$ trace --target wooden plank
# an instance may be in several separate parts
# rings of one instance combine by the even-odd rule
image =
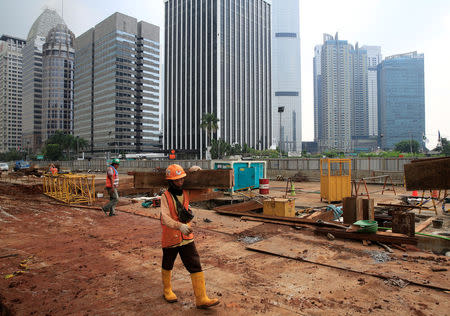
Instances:
[[[415,214],[413,213],[407,213],[403,211],[395,211],[394,213],[393,211],[392,226],[392,232],[394,233],[398,233],[405,234],[411,237],[415,237]]]
[[[184,189],[203,189],[210,188],[229,189],[234,186],[234,179],[233,170],[225,169],[220,170],[200,170],[191,173],[187,171],[187,176],[184,185]],[[167,187],[167,180],[165,180],[165,173],[161,172],[134,172],[134,188],[155,188]]]
[[[315,229],[316,232],[325,234],[330,233],[336,237],[343,238],[361,240],[367,240],[383,242],[402,244],[413,244],[413,245],[417,244],[417,238],[413,237],[409,237],[406,235],[393,233],[383,232],[378,232],[374,234],[370,234],[347,232],[342,230],[330,228],[319,227]]]
[[[343,200],[343,220],[345,224],[351,224],[355,222],[356,220],[356,197],[344,197]]]
[[[303,218],[275,216],[271,215],[258,214],[247,212],[230,211],[220,210],[215,210],[220,214],[240,216],[250,216],[250,217],[274,220],[296,224],[300,223],[301,224],[308,224],[320,226],[324,226],[339,227],[343,229],[349,228],[347,226],[341,225],[335,222],[329,222],[321,220]]]
[[[374,220],[374,199],[372,198],[368,199],[363,199],[363,219],[368,220]]]
[[[231,204],[232,205],[225,205],[217,207],[214,208],[214,210],[220,213],[220,211],[227,212],[247,212],[255,210],[262,209],[263,207],[260,203],[254,200],[244,202]]]
[[[444,157],[446,158],[437,159],[423,160],[404,165],[406,187],[408,191],[417,190],[443,190],[450,189],[450,157]]]
[[[436,217],[431,217],[429,218],[423,222],[416,226],[415,231],[416,232],[420,232],[427,228],[432,222]]]
[[[293,223],[285,222],[281,221],[273,220],[258,218],[254,218],[250,216],[243,216],[242,215],[241,220],[249,221],[253,221],[258,222],[275,224],[293,227],[300,227],[307,228],[311,228],[311,226],[307,226],[303,224]]]
[[[363,220],[363,199],[362,197],[358,197],[352,196],[354,197],[344,197],[343,200],[343,219],[345,224],[351,224],[359,220]]]
[[[418,208],[427,209],[431,209],[428,207],[422,206],[422,207],[414,205],[406,205],[400,204],[382,203],[377,203],[377,206],[382,207],[392,207],[396,208],[411,209]]]
[[[324,210],[325,211],[320,210],[311,214],[304,218],[315,219],[315,220],[320,219],[326,221],[330,221],[334,219],[334,212],[331,210],[328,211]]]

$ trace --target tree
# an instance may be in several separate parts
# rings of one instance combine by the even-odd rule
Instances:
[[[212,159],[219,159],[224,156],[228,156],[231,155],[232,149],[231,145],[226,142],[222,139],[217,140],[213,139],[211,142],[211,155]]]
[[[414,140],[404,140],[402,141],[401,141],[395,145],[395,150],[400,152],[407,153],[411,152],[412,153],[418,153],[419,151],[420,145],[418,141]]]
[[[65,134],[61,131],[56,131],[55,134],[49,137],[44,148],[44,153],[48,159],[53,160],[67,159],[71,159],[71,151],[76,152],[81,149],[88,147],[88,142],[84,139],[79,137],[75,137],[70,134]],[[48,156],[57,157],[57,159],[50,159]],[[59,145],[57,146],[48,146],[50,145]]]
[[[441,145],[436,147],[435,149],[436,151],[440,151],[446,156],[450,156],[450,141],[443,137],[441,139]]]
[[[205,113],[202,118],[200,126],[204,131],[205,129],[207,137],[206,141],[206,145],[207,147],[209,142],[208,142],[212,137],[212,133],[213,133],[218,130],[218,125],[219,119],[212,113]]]
[[[10,151],[3,153],[0,154],[0,161],[12,161],[25,159],[26,153],[17,151],[16,149],[11,149]]]
[[[59,144],[47,144],[44,149],[44,155],[46,160],[53,160],[51,161],[61,160],[63,157],[63,153]]]

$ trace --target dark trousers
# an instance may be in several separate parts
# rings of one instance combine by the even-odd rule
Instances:
[[[117,204],[119,200],[119,197],[118,192],[116,188],[111,188],[107,187],[107,190],[110,197],[110,201],[103,207],[103,210],[108,211],[110,211],[110,214],[114,214],[115,212],[115,207]]]
[[[184,265],[189,272],[190,273],[194,273],[201,272],[202,270],[199,256],[194,241],[185,245],[177,247],[169,248],[163,248],[163,253],[162,268],[166,270],[172,270],[176,258],[179,253],[180,257]]]

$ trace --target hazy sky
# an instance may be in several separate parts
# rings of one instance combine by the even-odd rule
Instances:
[[[352,44],[381,46],[383,57],[413,51],[425,54],[425,96],[426,118],[426,136],[430,141],[426,147],[435,147],[439,129],[442,136],[450,138],[450,5],[450,1],[445,0],[300,0],[300,24],[302,79],[302,122],[303,140],[312,140],[314,135],[313,124],[313,71],[312,62],[314,46],[322,43],[322,33],[334,34],[339,31],[339,38],[347,40]],[[113,13],[120,12],[163,27],[164,23],[164,0],[158,0],[65,0],[63,18],[70,29],[78,36]],[[1,0],[0,5],[0,33],[25,38],[32,24],[45,7],[55,9],[61,14],[62,0]]]

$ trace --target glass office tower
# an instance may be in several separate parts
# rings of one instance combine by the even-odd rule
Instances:
[[[412,52],[388,57],[378,65],[378,86],[379,136],[382,149],[393,149],[398,142],[405,140],[416,140],[423,147],[423,142],[425,130],[424,63],[424,55],[416,52]]]

